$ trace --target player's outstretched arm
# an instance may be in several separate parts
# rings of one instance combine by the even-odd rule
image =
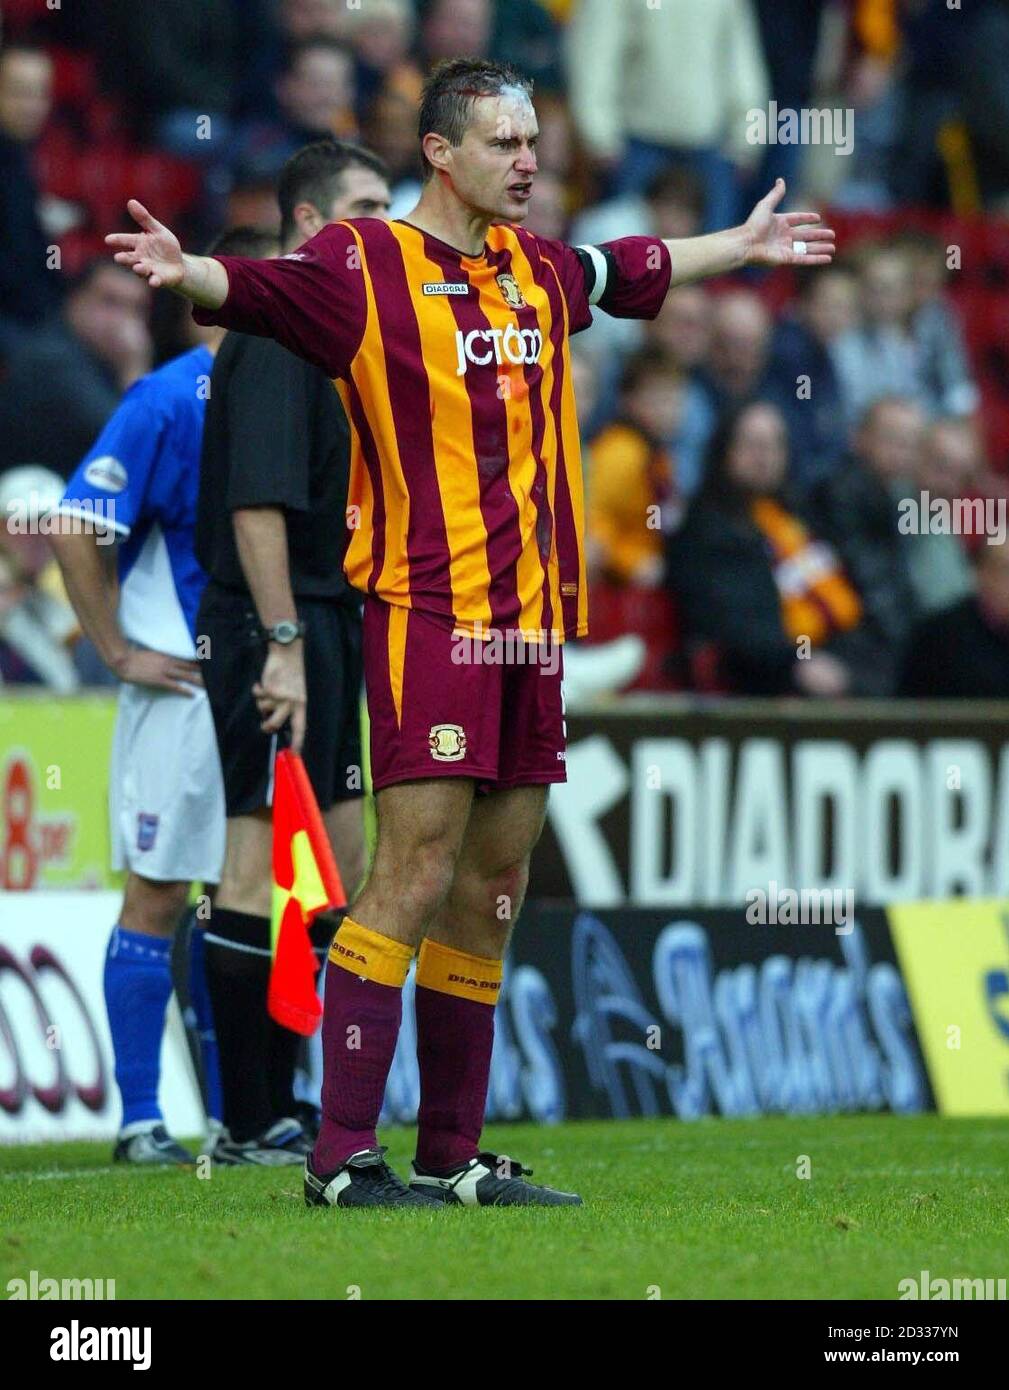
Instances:
[[[173,290],[201,307],[214,310],[223,306],[228,294],[228,276],[222,264],[213,258],[189,255],[183,252],[176,236],[162,224],[137,200],[132,199],[127,204],[128,212],[141,229],[137,232],[115,233],[105,236],[106,244],[115,250],[114,260],[147,280],[152,289],[165,288]]]
[[[820,225],[820,215],[814,212],[776,213],[777,208],[786,193],[785,181],[779,178],[767,195],[757,203],[746,222],[740,226],[701,237],[665,241],[672,263],[671,285],[732,272],[747,266],[822,266],[831,264],[835,249],[835,232]]]

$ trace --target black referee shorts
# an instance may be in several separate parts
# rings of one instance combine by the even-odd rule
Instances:
[[[208,655],[200,663],[214,719],[229,817],[248,814],[271,804],[274,753],[288,741],[286,729],[278,736],[264,733],[251,689],[260,679],[269,648],[250,598],[211,582],[206,586],[198,614],[198,635],[208,640]],[[321,811],[335,803],[363,795],[360,718],[362,683],[362,623],[358,608],[323,599],[296,599],[297,614],[305,625],[304,650],[307,696],[306,730],[302,756]]]

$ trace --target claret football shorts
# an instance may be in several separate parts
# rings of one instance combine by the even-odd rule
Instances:
[[[484,791],[566,781],[561,643],[524,643],[518,633],[497,632],[486,638],[469,637],[419,611],[391,606],[371,595],[365,601],[363,651],[369,715],[372,780],[376,791],[395,783],[441,776],[473,778]]]

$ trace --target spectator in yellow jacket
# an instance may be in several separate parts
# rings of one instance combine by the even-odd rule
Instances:
[[[590,577],[614,583],[658,586],[664,577],[664,535],[675,526],[681,509],[671,456],[661,441],[675,433],[682,401],[683,379],[678,367],[666,352],[651,345],[630,357],[621,381],[620,414],[600,432],[590,448],[587,525]]]

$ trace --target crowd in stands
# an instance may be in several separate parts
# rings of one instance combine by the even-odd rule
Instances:
[[[230,225],[277,228],[276,175],[294,149],[325,134],[368,143],[390,168],[396,217],[408,211],[420,190],[415,115],[424,74],[443,56],[486,56],[512,62],[536,82],[540,167],[527,226],[542,235],[593,244],[624,234],[685,237],[739,221],[778,174],[789,179],[789,207],[823,206],[839,232],[840,259],[829,271],[762,273],[673,289],[653,323],[598,317],[571,345],[584,449],[592,642],[636,632],[644,650],[632,688],[724,694],[1009,696],[1009,553],[1004,524],[1009,466],[1009,0],[978,0],[957,10],[942,0],[471,0],[121,0],[51,9],[45,0],[2,0],[0,13],[0,498],[13,507],[18,486],[58,492],[131,382],[194,341],[186,308],[110,263],[102,237],[123,225],[125,198],[136,195],[195,247]],[[0,528],[0,683],[38,683],[62,690],[99,676],[86,651],[57,663],[50,649],[71,635],[55,618],[43,551]],[[814,144],[753,138],[753,115],[813,109],[833,114],[833,138]]]

